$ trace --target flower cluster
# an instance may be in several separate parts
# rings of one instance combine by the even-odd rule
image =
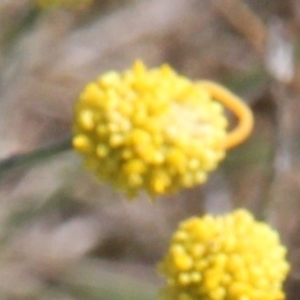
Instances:
[[[99,178],[109,183],[114,187],[123,190],[129,196],[134,197],[138,191],[144,190],[152,196],[169,193],[204,182],[208,172],[214,170],[225,155],[225,145],[227,121],[221,104],[213,99],[206,89],[184,77],[179,75],[167,65],[148,70],[142,62],[137,61],[130,70],[120,73],[111,71],[101,76],[98,80],[87,85],[81,94],[75,108],[75,116],[73,145],[76,150],[84,156],[86,166],[94,171]]]
[[[181,223],[177,232],[173,235],[168,253],[160,264],[159,269],[167,279],[167,286],[161,293],[161,298],[167,300],[196,300],[200,299],[211,300],[283,300],[282,284],[290,267],[285,259],[286,249],[280,245],[278,234],[265,224],[254,220],[250,213],[244,210],[238,210],[225,216],[214,217],[207,215],[202,218],[195,217]]]

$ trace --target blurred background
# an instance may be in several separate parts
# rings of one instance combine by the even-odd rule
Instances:
[[[245,207],[277,229],[288,248],[292,269],[286,284],[287,299],[300,299],[300,53],[300,2],[296,0],[184,0],[98,0],[82,3],[78,0],[65,6],[39,7],[34,0],[0,0],[0,159],[0,280],[0,300],[51,300],[116,300],[148,300],[157,298],[156,293],[163,282],[155,270],[155,265],[167,249],[169,238],[181,220],[194,215],[228,212],[237,207]],[[212,174],[207,184],[177,194],[159,199],[153,205],[146,196],[130,203],[119,193],[99,182],[82,168],[81,158],[64,146],[71,133],[72,107],[84,85],[109,69],[122,70],[130,67],[137,58],[142,59],[149,66],[157,66],[166,62],[179,72],[193,79],[210,79],[222,83],[244,99],[253,109],[255,116],[255,130],[248,142],[230,152],[218,170]],[[40,149],[45,149],[23,159],[15,159],[14,156]]]

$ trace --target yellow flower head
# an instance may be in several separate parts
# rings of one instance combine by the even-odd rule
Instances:
[[[290,267],[285,259],[286,249],[280,243],[278,234],[266,224],[254,220],[250,213],[244,210],[238,210],[230,214],[217,217],[207,215],[202,218],[193,217],[181,223],[177,232],[173,235],[168,253],[159,265],[159,269],[167,279],[167,286],[161,293],[161,299],[166,300],[280,300],[285,299],[282,290],[282,284]]]
[[[64,7],[69,8],[84,7],[89,5],[94,1],[92,0],[35,0],[36,4],[39,8],[45,8]]]
[[[138,60],[130,70],[121,73],[113,72],[106,73],[96,81],[87,85],[81,94],[75,108],[74,135],[73,142],[74,148],[84,156],[86,166],[94,171],[99,178],[124,191],[130,196],[135,196],[138,191],[144,190],[153,196],[159,194],[169,193],[204,182],[208,173],[216,168],[218,164],[225,156],[225,150],[227,142],[227,122],[222,105],[211,97],[214,92],[209,83],[204,82],[197,84],[178,74],[167,65],[158,68],[148,69]]]

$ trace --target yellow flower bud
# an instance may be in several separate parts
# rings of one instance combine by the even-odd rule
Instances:
[[[73,8],[80,7],[84,7],[91,4],[93,0],[35,0],[37,6],[41,8],[60,7]]]
[[[169,250],[158,266],[159,270],[167,280],[167,286],[160,292],[160,299],[167,300],[177,300],[183,295],[192,300],[204,299],[211,300],[266,300],[281,300],[285,298],[281,288],[290,267],[285,258],[286,250],[280,243],[278,234],[267,225],[254,220],[250,213],[244,210],[238,210],[233,213],[217,217],[205,216],[201,218],[191,218],[181,223],[178,230],[173,236]],[[230,247],[227,246],[230,239]]]
[[[194,83],[184,77],[179,75],[167,65],[149,70],[142,62],[137,61],[130,70],[122,72],[109,72],[103,75],[96,81],[87,85],[80,95],[75,107],[73,146],[84,157],[85,161],[92,162],[87,164],[98,176],[109,183],[114,187],[123,190],[127,195],[134,196],[142,189],[152,196],[170,193],[205,182],[208,173],[214,170],[225,156],[227,148],[241,141],[241,130],[236,130],[232,139],[226,131],[228,123],[222,106],[218,101],[229,103],[232,95],[225,92],[225,98],[215,100],[215,93],[218,97],[225,91],[219,90],[220,86],[204,82]]]

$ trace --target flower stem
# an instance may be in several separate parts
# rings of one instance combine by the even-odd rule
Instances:
[[[43,147],[24,154],[19,154],[0,160],[0,177],[1,177],[10,171],[17,168],[29,166],[39,162],[56,155],[62,152],[67,151],[72,149],[71,138],[72,137],[68,137],[63,140]]]
[[[228,133],[226,140],[225,148],[228,149],[235,147],[241,143],[249,136],[253,129],[254,121],[252,112],[248,106],[238,97],[222,86],[216,83],[208,81],[199,81],[199,84],[209,92],[213,98],[222,103],[225,107],[233,112],[238,119],[238,123],[236,127],[232,131]]]

